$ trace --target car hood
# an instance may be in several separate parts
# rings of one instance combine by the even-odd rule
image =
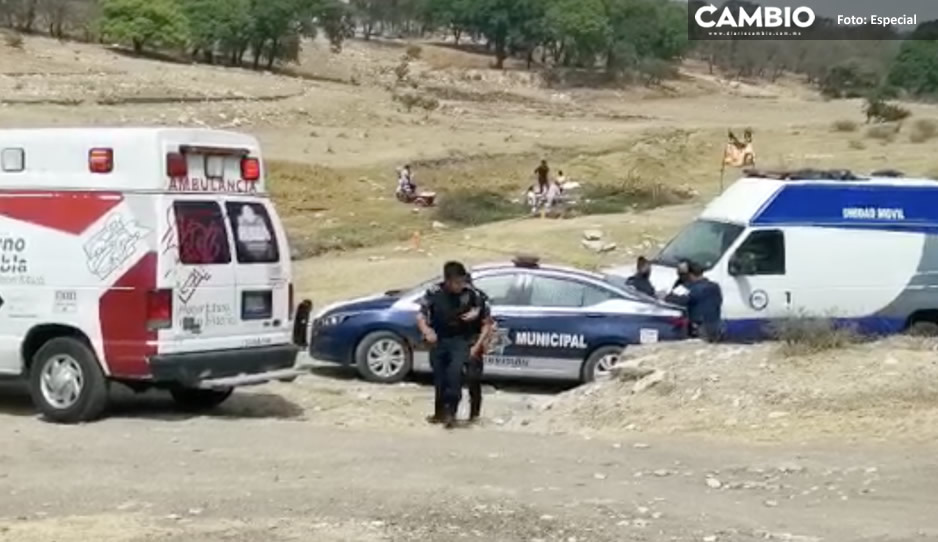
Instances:
[[[361,312],[388,309],[400,299],[399,296],[383,294],[376,295],[352,299],[332,304],[322,309],[316,314],[315,318],[321,318],[328,315],[341,312]]]

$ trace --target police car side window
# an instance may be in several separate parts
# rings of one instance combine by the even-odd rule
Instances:
[[[786,268],[784,234],[779,230],[764,230],[752,232],[735,253],[733,257],[733,263],[737,268],[740,274],[745,276],[774,275],[784,275]]]
[[[264,205],[260,203],[238,202],[228,202],[226,206],[235,241],[238,263],[275,263],[279,261],[279,248],[269,215]]]
[[[530,305],[542,307],[567,308],[575,308],[593,305],[613,297],[605,291],[577,281],[551,277],[533,276],[531,286]]]
[[[173,205],[175,216],[179,258],[180,263],[187,265],[199,265],[228,264],[231,259],[230,250],[224,218],[221,208],[215,201],[175,201]]]
[[[486,294],[491,305],[506,305],[512,302],[512,298],[513,288],[517,281],[517,274],[506,274],[479,278],[473,280],[474,286]]]

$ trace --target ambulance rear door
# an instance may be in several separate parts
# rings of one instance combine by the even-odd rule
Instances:
[[[235,263],[236,303],[239,333],[241,337],[241,345],[246,347],[288,343],[292,340],[291,313],[292,297],[292,287],[290,275],[290,256],[287,240],[278,216],[270,200],[262,197],[226,196],[224,200],[225,211],[233,238],[233,259]]]

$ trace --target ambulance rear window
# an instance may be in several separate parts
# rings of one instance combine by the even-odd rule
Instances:
[[[236,245],[237,261],[244,264],[261,263],[274,263],[279,262],[280,256],[275,232],[269,215],[263,204],[250,202],[228,202],[226,206]]]
[[[173,204],[176,217],[180,264],[189,265],[200,265],[227,264],[231,261],[230,251],[224,219],[221,208],[215,201],[178,201]]]

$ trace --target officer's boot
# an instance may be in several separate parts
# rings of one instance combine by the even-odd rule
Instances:
[[[444,405],[440,399],[436,399],[434,407],[434,414],[426,418],[428,423],[433,424],[441,424],[445,422],[445,418]]]

